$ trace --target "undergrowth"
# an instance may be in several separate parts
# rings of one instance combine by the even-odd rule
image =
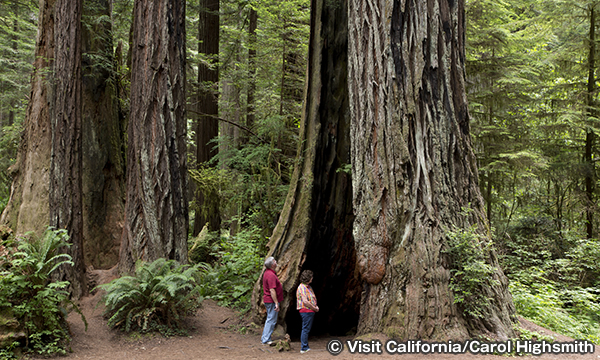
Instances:
[[[25,237],[6,241],[2,244],[9,250],[4,256],[0,257],[0,312],[14,318],[20,325],[25,335],[24,343],[14,342],[6,347],[0,355],[10,358],[18,348],[22,348],[26,351],[31,351],[42,355],[65,354],[70,340],[68,325],[66,319],[69,305],[81,314],[74,304],[69,300],[68,281],[52,282],[50,277],[60,266],[72,266],[71,257],[67,254],[62,253],[61,249],[69,247],[67,231],[63,230],[55,230],[50,228],[40,237],[29,234]]]
[[[499,241],[501,264],[510,281],[510,289],[518,314],[548,329],[575,339],[587,340],[600,345],[600,264],[598,260],[600,253],[600,242],[596,239],[580,239],[579,234],[553,231],[552,222],[543,218],[528,217],[518,220]]]
[[[491,300],[486,294],[485,287],[497,285],[497,281],[492,278],[492,274],[496,271],[495,267],[489,264],[489,255],[492,242],[484,236],[478,233],[475,226],[466,230],[454,228],[454,230],[447,233],[447,242],[445,250],[443,252],[449,255],[452,264],[450,286],[449,286],[454,295],[454,303],[458,305],[466,315],[476,318],[480,318],[484,317]]]
[[[104,314],[108,319],[108,326],[115,328],[119,328],[128,333],[133,331],[146,332],[159,332],[165,336],[176,335],[184,335],[186,330],[182,327],[181,319],[200,305],[202,298],[199,293],[199,281],[202,271],[202,263],[195,266],[181,265],[173,260],[159,259],[151,263],[137,262],[134,276],[124,276],[98,287],[107,292],[102,298],[106,306]]]
[[[202,251],[203,254],[209,250],[211,258],[215,260],[210,264],[205,264],[205,269],[200,286],[200,292],[202,296],[215,300],[222,306],[233,307],[243,312],[250,309],[250,299],[253,287],[259,276],[262,268],[262,254],[265,240],[262,236],[259,227],[252,227],[239,232],[234,236],[225,234],[215,239],[216,234],[201,234],[200,236],[212,237],[212,240],[195,239],[194,243],[213,244],[207,249]],[[197,249],[192,245],[192,254]],[[191,260],[199,260],[190,255]]]

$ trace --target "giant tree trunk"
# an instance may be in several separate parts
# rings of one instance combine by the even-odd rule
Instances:
[[[185,0],[157,0],[153,1],[137,0],[134,6],[134,23],[132,49],[131,114],[128,129],[127,185],[126,215],[121,243],[119,268],[122,273],[132,271],[136,260],[151,261],[161,258],[174,259],[182,263],[187,262],[188,205],[187,196],[185,90]]]
[[[18,234],[34,231],[41,235],[48,225],[49,213],[48,198],[49,188],[51,141],[49,105],[52,83],[48,76],[53,65],[54,53],[54,6],[55,0],[40,0],[40,5],[38,21],[38,32],[36,41],[35,60],[33,65],[32,86],[16,162],[9,170],[13,179],[10,198],[1,218],[1,222],[10,226]]]
[[[302,270],[309,269],[315,273],[313,284],[321,310],[315,320],[314,332],[328,332],[334,335],[343,335],[357,324],[361,286],[354,270],[356,262],[352,232],[353,217],[351,200],[352,192],[350,174],[343,170],[350,161],[350,130],[347,87],[347,1],[331,2],[324,0],[312,0],[311,27],[306,92],[300,132],[301,138],[296,165],[292,178],[288,195],[278,223],[269,242],[269,254],[278,260],[278,275],[284,290],[284,297],[279,314],[279,322],[288,325],[289,332],[300,331],[299,317],[295,305],[295,293],[298,283],[298,277]],[[265,313],[262,304],[262,279],[258,280],[254,290],[252,303],[255,313]]]
[[[100,18],[110,19],[109,0],[85,0],[84,15],[91,18],[89,28],[84,26],[82,43],[83,59],[82,67],[83,73],[83,192],[84,250],[86,265],[91,265],[95,268],[110,268],[118,263],[120,242],[124,214],[125,192],[125,164],[123,150],[123,130],[119,115],[113,52],[113,40],[110,20],[95,21]]]
[[[483,201],[477,183],[477,170],[469,135],[469,121],[464,85],[464,0],[349,0],[349,71],[352,151],[353,199],[355,213],[354,234],[358,259],[358,266],[365,288],[361,302],[359,333],[381,331],[406,339],[463,339],[479,333],[502,339],[513,336],[512,324],[515,312],[511,297],[507,289],[508,282],[500,269],[494,251],[481,250],[487,263],[496,268],[489,280],[476,291],[490,302],[479,304],[483,317],[470,316],[454,303],[453,294],[449,287],[453,264],[443,250],[447,248],[447,233],[452,230],[467,229],[474,224],[478,233],[490,237]],[[464,215],[463,208],[470,208],[468,215]]]
[[[218,69],[219,41],[219,0],[201,0],[200,4],[199,35],[199,48],[197,52],[211,56],[212,66],[200,63],[198,70],[198,110],[200,114],[196,128],[196,144],[197,148],[196,159],[198,166],[205,166],[217,153],[217,144],[212,141],[219,135],[218,112],[218,89],[219,73]],[[215,231],[220,230],[219,195],[213,191],[206,193],[196,190],[196,211],[193,232],[196,236],[207,222],[210,230]]]
[[[72,296],[79,298],[86,293],[83,251],[82,183],[82,136],[81,123],[82,115],[81,28],[82,0],[57,0],[55,5],[54,60],[54,102],[51,111],[51,124],[52,144],[49,193],[50,218],[49,223],[52,227],[68,230],[71,246],[68,251],[72,257],[73,267],[64,266],[58,269],[57,278],[70,281]]]

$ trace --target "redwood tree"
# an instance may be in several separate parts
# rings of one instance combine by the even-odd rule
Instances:
[[[187,262],[188,207],[187,200],[185,90],[185,0],[158,0],[154,1],[136,0],[134,7],[133,39],[132,44],[131,115],[128,127],[127,187],[126,214],[121,244],[119,268],[122,273],[133,269],[136,260],[152,261],[161,258],[174,259],[182,263]]]
[[[352,149],[353,201],[355,214],[354,235],[358,259],[358,268],[364,283],[358,331],[362,333],[381,331],[403,338],[462,339],[480,333],[503,340],[513,335],[512,324],[515,311],[507,286],[508,282],[499,267],[495,253],[487,247],[490,232],[478,184],[476,164],[471,147],[468,112],[464,86],[465,36],[464,0],[349,0],[349,81]],[[472,243],[493,273],[474,290],[484,302],[467,305],[477,307],[481,316],[465,311],[465,304],[457,305],[454,300],[458,294],[450,289],[451,280],[456,285],[460,278],[451,278],[459,260],[447,254],[451,232],[465,234],[474,232],[473,239],[482,239],[481,243]]]
[[[38,34],[36,42],[35,55],[31,80],[32,85],[24,123],[24,128],[19,145],[18,153],[15,164],[8,170],[13,178],[10,198],[2,215],[1,222],[10,226],[16,233],[21,234],[31,231],[37,231],[40,235],[48,225],[49,209],[48,205],[50,156],[51,150],[50,109],[48,105],[52,98],[51,93],[52,82],[48,76],[51,72],[54,58],[54,8],[55,0],[40,1],[38,21]]]
[[[49,224],[55,228],[68,230],[71,245],[69,252],[72,257],[73,267],[60,267],[58,277],[70,281],[73,295],[77,298],[87,293],[85,282],[85,269],[83,255],[82,179],[82,143],[81,134],[82,114],[81,29],[82,0],[57,0],[55,4],[54,59],[54,101],[51,113],[51,130],[52,138],[49,195],[50,217]]]
[[[196,160],[198,166],[205,166],[217,153],[216,143],[211,142],[219,135],[218,112],[218,90],[219,72],[218,67],[219,45],[219,0],[200,0],[199,37],[198,52],[205,55],[209,59],[209,63],[200,63],[198,67],[198,92],[197,111],[200,115],[196,127]],[[213,191],[206,192],[196,191],[196,212],[193,232],[196,236],[207,222],[210,230],[215,231],[220,229],[219,200],[218,194]]]

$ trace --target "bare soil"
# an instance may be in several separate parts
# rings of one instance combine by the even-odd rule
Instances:
[[[424,355],[388,354],[384,351],[382,355],[374,354],[366,355],[350,354],[346,348],[339,356],[333,356],[327,350],[327,343],[333,338],[327,337],[311,337],[309,341],[312,351],[301,355],[299,339],[292,339],[290,351],[279,352],[274,347],[260,344],[261,323],[256,329],[245,334],[239,332],[240,327],[249,326],[239,315],[230,309],[221,307],[212,301],[206,300],[195,316],[188,318],[188,324],[191,330],[188,337],[174,337],[166,338],[159,335],[140,335],[133,337],[108,328],[101,309],[96,307],[100,295],[81,299],[80,306],[89,324],[86,332],[80,315],[73,313],[68,318],[72,333],[71,353],[64,357],[68,359],[145,360],[180,359],[308,359],[361,359],[396,358],[404,360],[421,360],[506,359],[506,356],[462,354],[458,355],[445,354]],[[596,347],[596,353],[583,355],[576,354],[529,356],[528,359],[554,359],[567,360],[600,359],[600,349]],[[572,341],[570,339],[539,327],[523,319],[522,326],[530,330],[552,336],[558,341]],[[383,335],[375,335],[383,344],[386,339]],[[352,338],[338,338],[343,342]]]

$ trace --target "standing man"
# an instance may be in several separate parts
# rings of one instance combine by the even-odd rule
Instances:
[[[267,312],[267,316],[261,340],[263,344],[272,344],[272,339],[271,337],[276,325],[278,314],[280,308],[279,304],[283,299],[283,289],[275,271],[277,266],[276,260],[272,257],[268,257],[264,264],[266,268],[265,272],[263,274],[263,299]]]

